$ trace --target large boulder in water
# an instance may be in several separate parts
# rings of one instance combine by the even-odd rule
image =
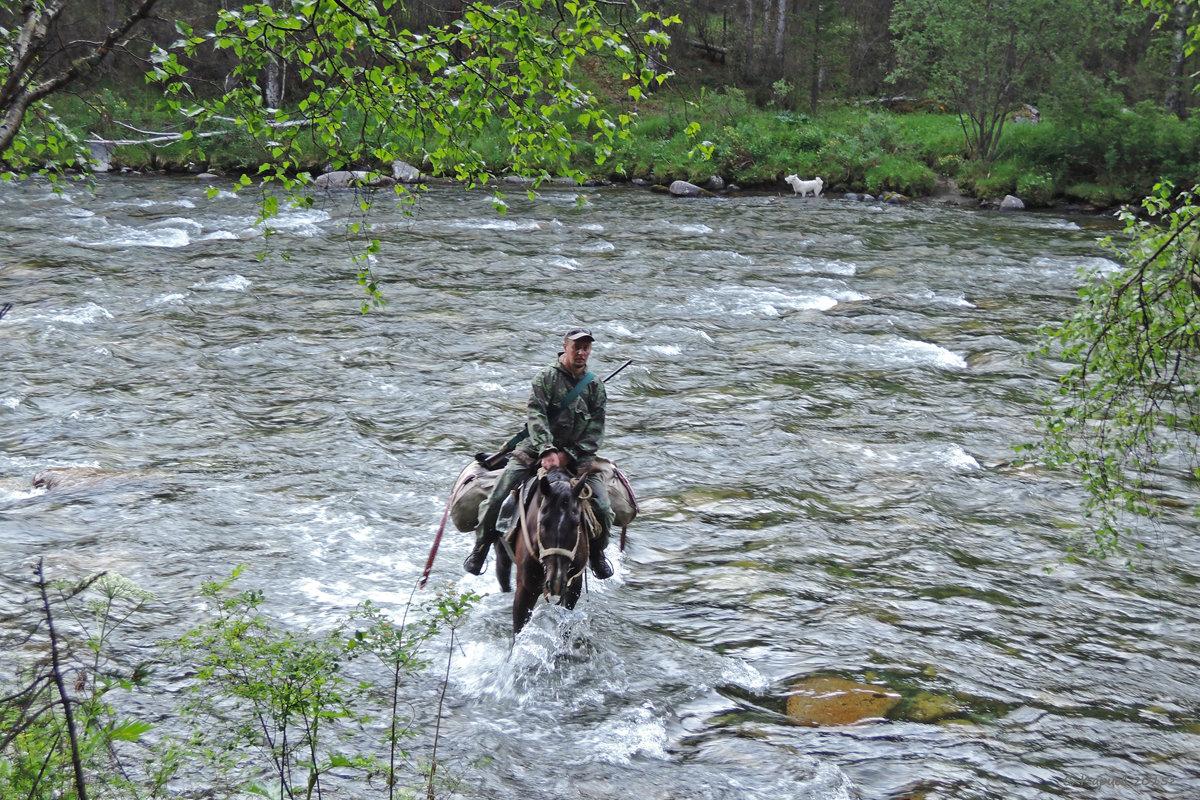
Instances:
[[[313,187],[320,189],[327,189],[361,187],[382,187],[393,186],[396,182],[394,178],[377,173],[361,170],[335,170],[317,176],[313,181]]]
[[[863,684],[832,676],[814,676],[803,679],[793,686],[786,703],[786,714],[792,721],[807,725],[824,726],[847,725],[864,720],[884,717],[901,699],[901,695],[883,686]]]
[[[1019,198],[1012,195],[1006,195],[1000,203],[999,210],[1004,211],[1017,211],[1025,209],[1025,203]]]
[[[402,160],[397,160],[393,162],[393,169],[392,176],[398,183],[413,183],[421,181],[423,177],[419,169],[408,163]]]
[[[677,197],[697,197],[710,193],[698,186],[689,182],[681,180],[676,180],[671,183],[669,187],[670,194]]]

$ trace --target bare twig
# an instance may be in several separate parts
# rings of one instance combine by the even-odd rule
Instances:
[[[455,628],[451,625],[450,634],[450,640],[446,662],[446,669],[439,697],[432,750],[429,769],[429,778],[427,786],[427,800],[435,800],[434,785],[437,764],[436,757],[440,734],[440,726],[445,698],[449,680],[456,633]]]
[[[78,800],[87,800],[87,791],[78,744],[71,701],[63,679],[57,639],[44,572],[43,559],[39,558],[37,567],[38,587],[41,595],[48,633],[52,660],[52,676],[62,704],[70,747]]]

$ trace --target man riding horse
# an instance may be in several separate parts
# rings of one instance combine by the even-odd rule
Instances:
[[[541,370],[534,380],[529,398],[526,423],[528,438],[512,452],[508,463],[484,505],[484,511],[477,528],[475,545],[463,564],[465,571],[477,575],[482,573],[487,552],[500,536],[495,527],[504,499],[536,473],[539,466],[547,470],[560,466],[585,477],[601,529],[590,542],[589,562],[597,579],[612,577],[613,569],[604,556],[613,516],[604,479],[590,468],[604,434],[606,395],[604,384],[586,370],[594,339],[588,328],[574,327],[564,336],[563,349],[555,363]]]

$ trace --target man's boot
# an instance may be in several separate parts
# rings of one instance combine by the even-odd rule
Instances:
[[[478,536],[472,550],[463,563],[463,567],[466,572],[476,575],[482,574],[488,551],[499,536],[493,531]]]
[[[611,577],[614,573],[612,566],[607,560],[604,555],[604,546],[600,544],[599,539],[592,539],[590,543],[589,562],[594,575],[599,579],[606,579]]]

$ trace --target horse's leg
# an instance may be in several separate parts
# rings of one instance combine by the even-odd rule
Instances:
[[[568,585],[562,597],[562,605],[569,609],[574,609],[581,595],[582,589],[583,579],[582,575],[567,583]]]
[[[497,541],[494,546],[494,550],[496,558],[496,576],[501,590],[506,593],[511,591],[511,575],[512,561],[504,544],[503,541]]]
[[[513,632],[515,637],[529,620],[540,594],[535,590],[518,581],[517,589],[514,595],[513,610]]]

